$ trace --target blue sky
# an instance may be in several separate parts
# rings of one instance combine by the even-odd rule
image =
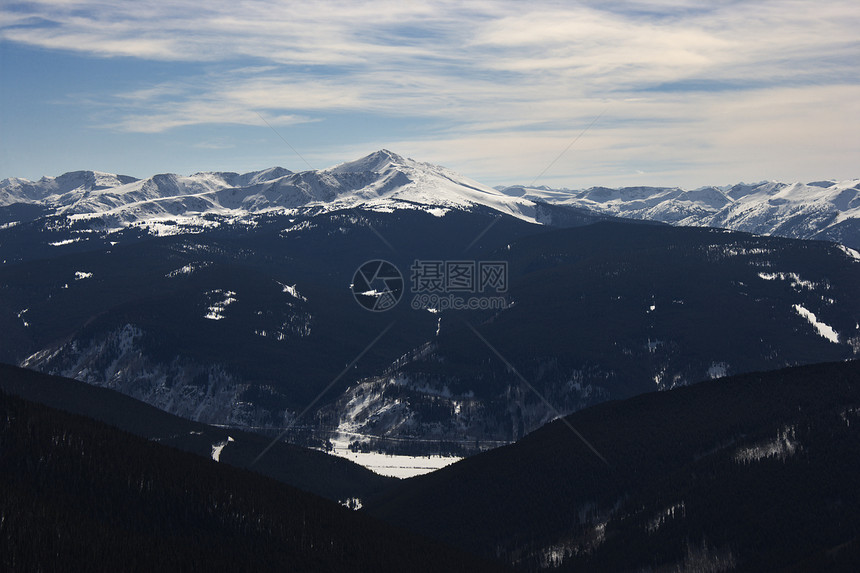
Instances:
[[[55,0],[20,3],[9,0],[0,6],[0,178],[14,176],[32,179],[78,169],[92,169],[144,177],[160,172],[247,171],[278,165],[297,171],[309,167],[267,126],[266,121],[314,168],[327,167],[384,148],[419,160],[442,164],[489,185],[533,182],[562,188],[646,184],[691,187],[768,179],[788,181],[860,178],[860,7],[855,0],[704,2],[682,0],[603,2],[273,2],[269,1],[153,2]]]

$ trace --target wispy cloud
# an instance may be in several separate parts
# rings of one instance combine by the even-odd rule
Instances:
[[[749,150],[754,142],[785,150],[819,138],[825,150],[847,135],[846,113],[855,113],[860,73],[860,13],[854,1],[831,0],[815,3],[792,0],[705,3],[689,1],[563,2],[369,2],[181,1],[156,5],[138,2],[58,0],[9,5],[0,10],[1,40],[101,57],[204,64],[205,71],[127,92],[99,96],[100,121],[116,129],[149,133],[208,123],[260,125],[258,111],[281,126],[321,119],[327,114],[349,112],[432,119],[434,128],[421,140],[400,142],[419,152],[454,158],[453,167],[478,167],[473,176],[516,169],[520,174],[535,170],[566,145],[604,107],[610,110],[577,149],[577,158],[635,175],[649,159],[710,167],[745,157],[726,149],[730,145]],[[344,147],[360,147],[368,141],[347,141]],[[843,143],[856,153],[858,145]]]

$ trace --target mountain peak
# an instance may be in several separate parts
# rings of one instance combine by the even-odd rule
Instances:
[[[343,163],[326,170],[334,173],[383,172],[393,166],[402,165],[410,161],[397,154],[386,149],[381,149],[357,160]]]

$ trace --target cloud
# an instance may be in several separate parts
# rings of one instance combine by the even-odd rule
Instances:
[[[94,95],[100,122],[114,129],[152,133],[201,124],[261,125],[259,112],[279,126],[319,120],[337,112],[426,120],[431,126],[421,139],[398,136],[403,146],[482,173],[536,173],[604,109],[608,112],[581,143],[577,157],[614,175],[661,172],[647,166],[649,161],[673,162],[685,177],[695,169],[717,174],[722,165],[771,149],[799,150],[812,141],[830,151],[837,140],[847,152],[858,152],[857,144],[844,140],[860,81],[860,14],[854,1],[833,0],[814,3],[796,0],[704,3],[684,0],[563,3],[549,0],[527,3],[500,1],[469,2],[330,1],[307,3],[252,0],[166,3],[67,0],[34,2],[0,8],[0,40],[98,57],[197,64],[196,73],[121,93]],[[365,148],[371,141],[354,132],[343,150]],[[390,139],[379,146],[395,147]]]
[[[523,129],[512,132],[452,132],[434,137],[368,142],[362,145],[349,144],[331,151],[339,157],[357,157],[383,145],[417,159],[443,164],[488,184],[530,183],[543,172],[536,184],[576,187],[638,185],[676,185],[688,187],[770,179],[809,181],[823,174],[838,178],[856,177],[856,127],[845,118],[860,117],[860,86],[843,85],[824,88],[812,86],[788,87],[752,93],[742,100],[728,100],[721,94],[704,95],[689,102],[679,93],[674,98],[611,103],[602,118],[580,138],[576,139],[601,110],[564,128],[543,130]],[[547,168],[567,148],[559,160]]]

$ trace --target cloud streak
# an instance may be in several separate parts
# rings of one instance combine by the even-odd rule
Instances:
[[[264,112],[273,124],[290,125],[323,119],[330,113],[355,113],[429,120],[433,126],[421,140],[401,138],[401,144],[460,169],[474,167],[472,177],[504,172],[513,162],[521,177],[536,173],[606,106],[610,111],[575,150],[579,160],[603,153],[597,164],[633,175],[652,159],[671,171],[671,158],[685,170],[717,167],[745,157],[723,146],[747,149],[770,133],[768,145],[784,150],[802,147],[813,126],[798,127],[798,117],[813,120],[815,134],[826,133],[821,149],[830,149],[835,140],[857,153],[857,144],[848,142],[844,113],[854,113],[860,67],[860,14],[854,1],[780,1],[703,3],[681,0],[662,2],[587,2],[573,5],[560,2],[328,2],[300,3],[267,1],[142,3],[64,0],[11,5],[0,10],[0,40],[94,57],[200,64],[199,73],[126,92],[95,95],[101,124],[123,131],[153,133],[202,124],[260,125],[258,112]],[[342,148],[351,149],[372,143],[355,135]],[[756,148],[767,164],[773,163],[765,149]]]

